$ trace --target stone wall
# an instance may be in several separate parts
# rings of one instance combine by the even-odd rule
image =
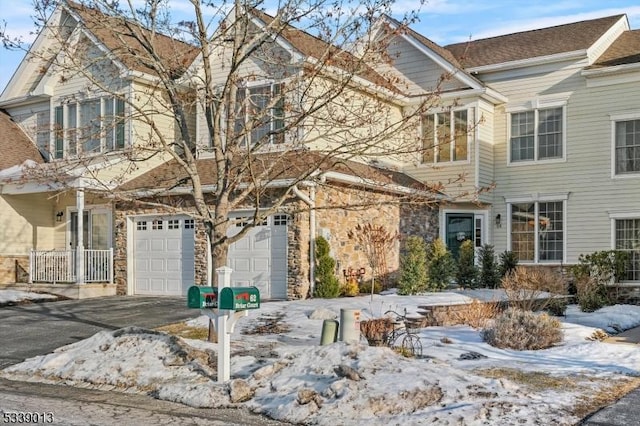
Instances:
[[[364,280],[371,279],[372,271],[366,254],[356,240],[348,237],[349,230],[355,232],[355,226],[369,223],[377,226],[382,225],[389,233],[398,235],[398,239],[389,250],[386,260],[388,277],[393,281],[399,269],[400,251],[404,238],[411,235],[421,236],[427,241],[431,241],[438,236],[438,221],[437,208],[425,205],[398,204],[396,196],[388,194],[337,186],[323,186],[316,197],[318,235],[327,238],[331,248],[331,253],[336,261],[336,272],[341,280],[344,281],[343,270],[365,268]],[[341,208],[335,206],[357,206],[361,207]]]
[[[29,265],[29,258],[28,254],[23,256],[0,256],[0,284],[12,284],[18,282],[28,282],[29,276],[28,277]]]

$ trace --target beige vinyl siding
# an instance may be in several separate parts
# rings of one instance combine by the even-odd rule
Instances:
[[[508,97],[510,104],[524,102],[539,96],[550,96],[563,93],[569,93],[566,105],[566,161],[532,164],[507,165],[508,147],[508,114],[501,108],[496,110],[495,132],[496,140],[495,152],[496,156],[495,166],[497,186],[494,195],[494,214],[501,213],[503,226],[496,233],[494,241],[498,252],[507,249],[507,207],[504,200],[515,197],[568,196],[566,216],[566,241],[567,255],[564,261],[568,263],[576,263],[579,254],[611,249],[612,234],[610,213],[637,211],[640,218],[640,178],[612,179],[611,172],[612,132],[610,114],[640,112],[640,107],[637,102],[640,95],[640,84],[622,84],[600,87],[588,87],[577,66],[565,66],[552,72],[506,81],[493,81],[492,86]]]
[[[479,150],[478,184],[479,188],[488,188],[493,184],[495,179],[494,172],[494,116],[493,107],[482,102],[480,102],[477,110],[475,135],[477,134]],[[480,195],[480,201],[485,202],[491,202],[493,197],[492,193],[484,193]]]
[[[47,250],[55,248],[53,231],[54,221],[54,211],[52,203],[39,194],[31,194],[27,195],[0,195],[0,221],[3,225],[0,229],[0,255],[28,255],[30,249],[40,249]]]

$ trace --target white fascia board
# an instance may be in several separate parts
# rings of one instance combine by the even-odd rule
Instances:
[[[514,61],[506,62],[475,67],[466,68],[466,71],[473,74],[477,74],[502,71],[529,67],[546,64],[587,58],[587,50],[579,50],[577,51],[565,52],[557,54],[543,56]]]
[[[617,84],[634,83],[640,81],[640,63],[634,63],[632,64],[626,64],[601,68],[581,70],[581,75],[586,78],[587,87],[596,87],[607,86]]]
[[[508,102],[508,98],[495,90],[487,87],[477,89],[468,89],[442,93],[438,95],[439,99],[444,100],[458,100],[468,98],[480,98],[494,105],[500,104]],[[411,97],[411,104],[419,104],[424,98],[432,95],[428,94],[419,96]]]
[[[405,195],[427,196],[439,200],[444,200],[446,197],[442,195],[430,193],[430,192],[418,190],[395,184],[386,184],[374,180],[346,174],[338,172],[329,171],[321,174],[321,178],[332,180],[343,183],[352,184],[369,188]]]
[[[0,108],[16,107],[21,106],[25,106],[30,104],[39,103],[48,100],[52,97],[49,95],[40,95],[36,96],[26,95],[1,101],[0,102]]]
[[[594,63],[615,41],[623,32],[630,29],[627,17],[624,15],[613,25],[594,43],[587,49],[588,61],[590,65]]]

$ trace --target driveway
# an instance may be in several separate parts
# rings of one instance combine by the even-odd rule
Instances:
[[[199,311],[186,308],[186,297],[115,296],[101,298],[78,300],[72,300],[0,307],[0,340],[2,348],[0,352],[0,369],[20,362],[27,358],[48,353],[59,347],[85,339],[102,330],[113,330],[128,326],[137,326],[147,328],[153,328],[199,316]]]

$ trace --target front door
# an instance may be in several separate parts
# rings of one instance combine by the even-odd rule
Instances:
[[[483,227],[484,214],[464,213],[447,213],[445,216],[445,241],[448,249],[456,259],[458,258],[460,246],[465,240],[473,240],[475,250],[484,244]]]

